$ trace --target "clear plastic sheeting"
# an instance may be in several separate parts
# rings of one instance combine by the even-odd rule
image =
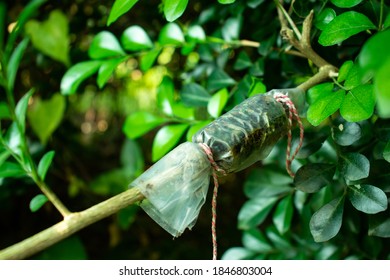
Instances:
[[[161,159],[130,184],[130,187],[137,187],[146,198],[140,205],[145,212],[156,222],[173,236],[176,237],[180,236],[186,228],[191,229],[195,224],[201,208],[205,201],[210,181],[211,165],[206,155],[198,144],[187,142],[177,147]]]

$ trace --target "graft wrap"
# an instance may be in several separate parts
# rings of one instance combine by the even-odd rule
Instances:
[[[279,139],[287,133],[289,125],[285,107],[272,97],[276,92],[288,95],[302,109],[304,101],[304,94],[296,88],[286,90],[273,90],[265,94],[254,96],[246,100],[199,131],[193,136],[192,143],[188,142],[181,144],[161,159],[129,185],[132,187],[137,187],[145,197],[140,206],[161,226],[175,237],[181,235],[186,228],[192,229],[206,198],[212,169],[210,162],[204,152],[197,143],[204,143],[211,149],[214,159],[218,166],[227,173],[239,171],[266,157]]]

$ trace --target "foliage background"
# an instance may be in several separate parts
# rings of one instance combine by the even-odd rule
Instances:
[[[185,141],[188,135],[179,133],[156,144],[155,137],[163,126],[174,124],[193,126],[211,120],[252,94],[276,88],[294,87],[315,74],[316,67],[303,58],[285,52],[287,45],[279,36],[280,26],[274,2],[257,0],[237,1],[230,5],[207,1],[190,1],[183,15],[176,21],[186,36],[186,42],[171,42],[163,46],[154,64],[149,68],[143,65],[136,52],[119,65],[103,87],[98,87],[95,74],[84,79],[74,94],[65,91],[61,81],[71,66],[84,61],[101,60],[98,46],[93,55],[93,42],[99,32],[109,31],[119,40],[126,27],[140,25],[157,45],[172,37],[160,35],[167,22],[160,1],[139,1],[130,12],[120,17],[107,28],[107,21],[113,1],[59,1],[44,3],[23,31],[23,36],[32,39],[21,60],[13,93],[16,101],[32,88],[36,89],[27,113],[26,134],[33,159],[37,162],[47,151],[55,150],[55,157],[45,180],[71,211],[80,211],[126,189],[128,184],[160,157],[159,151],[171,149],[178,141]],[[321,56],[337,67],[344,66],[345,80],[338,79],[312,90],[308,96],[309,107],[304,148],[295,167],[308,166],[308,171],[299,173],[294,184],[284,170],[285,140],[280,141],[269,158],[244,171],[221,178],[218,202],[218,224],[219,252],[225,252],[224,258],[317,259],[340,259],[347,258],[378,259],[389,258],[389,241],[390,231],[386,197],[383,206],[383,196],[368,196],[371,202],[363,201],[360,205],[369,205],[374,200],[375,215],[358,212],[346,198],[356,185],[373,184],[384,193],[389,191],[389,124],[382,107],[382,115],[374,111],[374,106],[363,107],[363,111],[340,109],[337,96],[327,101],[328,106],[313,105],[323,93],[338,93],[337,89],[350,91],[359,86],[371,86],[372,78],[363,83],[349,72],[366,41],[375,34],[381,13],[384,28],[390,26],[387,6],[381,1],[348,1],[359,3],[343,9],[334,1],[295,1],[291,16],[299,26],[312,8],[315,12],[312,46]],[[49,259],[207,259],[211,258],[210,206],[206,203],[193,230],[174,240],[135,205],[121,211],[116,215],[94,224],[66,240],[33,257]],[[3,226],[0,235],[0,248],[4,248],[52,225],[62,218],[49,202],[32,214],[30,201],[40,193],[31,180],[22,176],[12,176],[0,180],[0,222]],[[340,197],[343,202],[342,225],[335,238],[315,243],[309,227],[311,216],[323,206]],[[350,10],[365,14],[374,25],[342,39],[341,44],[318,42],[321,33],[335,16]],[[15,1],[6,5],[6,26],[14,22],[26,6],[28,1]],[[187,33],[189,26],[199,24],[209,37],[203,42],[191,42]],[[207,90],[200,102],[197,98],[199,91],[184,89],[187,82],[195,82]],[[141,129],[151,123],[145,118],[150,114],[159,118],[149,131]],[[362,99],[364,103],[375,103],[372,90]],[[213,109],[207,108],[211,95],[219,97]],[[56,34],[54,47],[47,48],[49,34]],[[368,161],[356,159],[344,160],[358,153]],[[242,39],[261,43],[260,47],[245,43]],[[337,222],[337,213],[329,218],[331,226]],[[133,118],[138,111],[144,124]],[[4,117],[5,128],[11,122]],[[307,194],[307,185],[315,188]],[[340,125],[349,129],[337,131]],[[45,28],[38,22],[47,21]],[[137,121],[141,128],[134,128]],[[6,102],[2,93],[1,102]]]

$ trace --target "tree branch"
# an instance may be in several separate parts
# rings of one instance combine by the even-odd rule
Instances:
[[[83,228],[84,228],[91,224],[109,216],[130,205],[142,200],[144,197],[137,188],[132,188],[111,198],[87,209],[81,212],[73,213],[66,216],[64,220],[24,240],[1,251],[0,252],[0,259],[22,259],[27,258],[45,249],[61,240],[62,240]]]

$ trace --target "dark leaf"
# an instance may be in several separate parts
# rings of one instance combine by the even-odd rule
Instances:
[[[358,153],[349,153],[342,156],[341,169],[341,171],[345,178],[348,180],[354,181],[369,177],[370,163],[368,159],[363,155]]]
[[[319,191],[323,187],[327,185],[331,182],[335,172],[336,168],[333,164],[317,163],[310,163],[301,167],[297,172],[294,179],[294,183],[297,189],[309,193],[313,193]]]
[[[288,196],[282,199],[278,204],[273,215],[273,222],[278,231],[281,235],[285,234],[290,228],[293,214],[293,210],[292,195],[288,195]]]
[[[349,187],[349,199],[354,207],[358,210],[368,214],[375,214],[379,212],[386,211],[388,202],[386,194],[380,189],[374,186],[370,185],[353,185]]]
[[[205,88],[198,84],[194,83],[191,83],[184,85],[181,91],[180,92],[181,99],[185,105],[192,106],[207,106],[208,103],[211,97],[211,96]]]
[[[213,91],[221,89],[235,84],[236,83],[234,79],[233,79],[221,69],[215,69],[211,75],[209,77],[207,81],[207,88],[209,91]]]
[[[270,197],[268,198],[259,198],[248,200],[242,207],[239,212],[238,219],[238,228],[243,230],[247,230],[256,227],[262,223],[266,218],[270,212],[275,203],[276,203],[277,199],[276,197]]]
[[[342,146],[347,146],[351,145],[360,139],[362,134],[361,129],[358,123],[352,122],[344,122],[340,121],[342,122],[336,122],[334,127],[332,127],[332,136],[336,143]]]

